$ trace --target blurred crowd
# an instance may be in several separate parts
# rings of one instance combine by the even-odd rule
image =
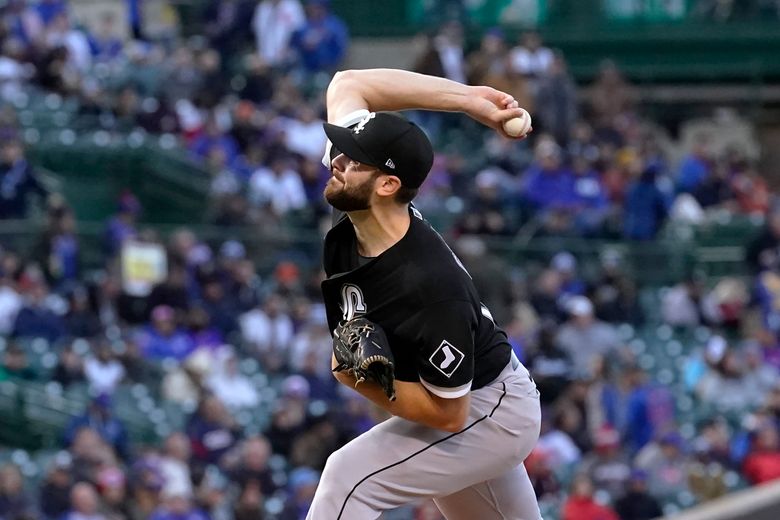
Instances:
[[[65,2],[11,0],[0,9],[0,97],[9,103],[30,87],[78,100],[81,113],[103,131],[175,134],[189,154],[209,172],[213,222],[225,227],[225,239],[207,241],[186,227],[165,236],[142,223],[143,205],[130,191],[122,194],[102,230],[99,269],[86,269],[72,205],[46,186],[26,158],[25,142],[11,111],[0,110],[0,219],[30,217],[38,197],[45,226],[33,249],[22,252],[4,243],[0,253],[0,379],[21,384],[53,381],[62,392],[84,390],[90,404],[58,437],[59,448],[37,480],[25,479],[15,461],[0,467],[0,516],[5,518],[176,519],[303,519],[328,453],[384,418],[353,392],[337,386],[329,371],[331,343],[320,300],[318,259],[306,252],[278,260],[260,272],[246,244],[229,239],[231,226],[280,224],[292,216],[311,228],[328,215],[320,193],[329,173],[318,162],[324,148],[322,91],[348,52],[348,33],[327,0],[214,0],[202,14],[203,35],[191,38],[149,38],[139,17],[121,21],[106,13],[94,32],[75,24]],[[499,139],[459,115],[410,113],[438,146],[435,165],[416,202],[423,212],[452,214],[452,245],[541,390],[545,416],[539,445],[526,464],[541,503],[567,520],[602,517],[639,520],[656,517],[664,506],[684,506],[713,498],[737,487],[779,478],[780,362],[780,212],[752,157],[739,147],[725,146],[707,132],[696,134],[684,150],[643,114],[640,94],[613,63],[605,62],[592,84],[577,86],[562,54],[546,47],[538,32],[523,32],[516,40],[495,27],[471,45],[458,22],[447,22],[429,35],[414,70],[507,90],[534,115],[534,136],[520,143]],[[646,302],[621,251],[606,249],[593,267],[565,250],[545,259],[538,269],[512,264],[490,252],[482,236],[570,236],[651,241],[669,220],[697,221],[713,210],[766,218],[766,227],[747,252],[755,278],[710,281],[695,273]],[[133,439],[120,416],[128,389],[138,384],[184,419],[156,444]],[[429,502],[385,515],[390,520],[439,518]],[[57,359],[50,367],[34,363],[38,344]],[[662,358],[673,361],[666,372],[651,369]]]
[[[331,10],[329,0],[264,0],[256,4],[237,0],[214,0],[204,11],[200,36],[143,39],[143,27],[133,29],[141,39],[121,39],[127,31],[109,11],[99,17],[94,30],[75,24],[61,0],[47,0],[36,6],[13,0],[0,11],[0,94],[10,104],[30,87],[78,101],[78,114],[86,128],[120,134],[132,131],[176,135],[181,146],[210,176],[209,220],[222,226],[260,224],[268,228],[288,221],[311,226],[327,212],[320,194],[329,174],[319,161],[323,149],[324,87],[348,55],[349,41],[345,25]],[[410,114],[429,134],[439,151],[434,169],[417,202],[424,211],[445,214],[462,234],[579,236],[652,240],[669,220],[698,218],[712,210],[761,215],[769,208],[770,193],[745,142],[725,142],[716,129],[705,129],[684,143],[670,138],[670,132],[643,115],[638,89],[625,79],[616,64],[605,60],[592,83],[578,87],[568,69],[565,56],[545,46],[538,32],[527,31],[514,38],[498,27],[485,30],[479,41],[467,41],[462,23],[452,20],[422,38],[427,42],[412,64],[414,70],[463,82],[488,85],[510,92],[534,117],[534,134],[521,144],[502,139],[461,116],[449,114]],[[25,159],[23,138],[11,109],[0,112],[0,131],[11,150],[3,150],[3,218],[24,217],[24,200],[41,189]]]

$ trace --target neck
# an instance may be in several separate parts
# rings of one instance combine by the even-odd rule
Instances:
[[[392,204],[387,206],[373,206],[367,210],[351,212],[348,215],[353,225],[358,242],[358,253],[363,256],[374,257],[379,255],[401,240],[406,233],[410,225],[410,217],[407,205]]]

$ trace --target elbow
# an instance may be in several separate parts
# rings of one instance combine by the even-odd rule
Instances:
[[[468,409],[460,410],[456,413],[446,415],[440,418],[435,428],[451,433],[456,433],[462,431],[466,426],[468,415]]]
[[[335,73],[328,87],[326,95],[328,99],[337,99],[344,96],[348,92],[356,87],[358,83],[357,74],[358,76],[358,71],[352,70],[344,70]]]

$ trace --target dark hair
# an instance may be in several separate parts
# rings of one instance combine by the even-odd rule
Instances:
[[[400,204],[406,204],[411,202],[416,196],[419,190],[418,188],[412,188],[401,185],[395,195],[395,201]]]

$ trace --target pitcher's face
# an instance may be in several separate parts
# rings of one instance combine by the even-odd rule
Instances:
[[[366,210],[371,207],[371,196],[374,190],[375,182],[381,172],[373,166],[369,166],[353,160],[341,153],[331,163],[331,177],[328,181],[324,190],[324,195],[329,204],[340,211],[348,212]]]

